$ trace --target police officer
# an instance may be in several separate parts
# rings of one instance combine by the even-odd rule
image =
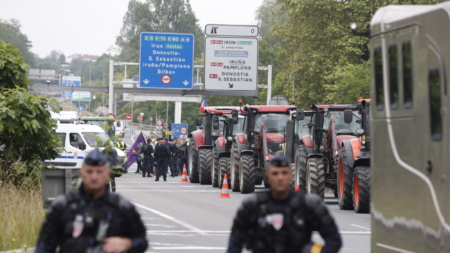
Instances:
[[[163,138],[159,138],[159,143],[156,147],[155,156],[155,158],[157,162],[157,173],[155,181],[159,181],[160,176],[162,176],[164,180],[165,182],[166,180],[167,175],[166,173],[168,164],[167,163],[168,159],[171,155],[171,153],[169,149],[165,144],[165,140]]]
[[[151,139],[149,137],[147,140],[147,143],[144,143],[141,149],[141,153],[145,156],[143,157],[142,176],[145,177],[152,177],[151,173],[153,170],[153,157],[152,155],[154,151],[153,146],[151,143]]]
[[[278,253],[285,252],[318,252],[325,253],[338,252],[342,244],[340,234],[332,216],[319,196],[312,194],[308,194],[303,191],[295,192],[290,189],[291,172],[289,160],[283,154],[277,154],[271,161],[266,174],[267,179],[270,185],[270,191],[257,193],[244,200],[233,221],[232,230],[229,240],[228,253],[241,252],[243,245],[254,252],[274,252]],[[315,244],[311,242],[311,235],[313,231],[318,231],[325,241],[324,245]]]
[[[177,165],[178,159],[177,154],[176,156],[178,150],[177,141],[177,137],[174,137],[172,141],[172,143],[168,143],[169,145],[169,149],[171,153],[171,157],[169,166],[170,166],[171,173],[171,177],[175,177],[178,176],[178,172]]]
[[[180,163],[180,172],[181,170],[182,172],[184,164],[186,167],[187,172],[188,170],[188,158],[189,146],[187,145],[187,141],[184,139],[182,139],[181,142],[181,144],[177,152],[178,152]]]
[[[59,245],[59,252],[87,252],[91,253],[104,252],[108,253],[131,252],[145,252],[148,246],[145,227],[137,211],[132,203],[116,194],[109,192],[107,184],[110,173],[107,166],[107,159],[98,149],[94,149],[85,158],[82,168],[78,173],[83,182],[77,191],[72,191],[65,195],[58,196],[47,213],[41,229],[36,248],[36,253],[54,253]]]

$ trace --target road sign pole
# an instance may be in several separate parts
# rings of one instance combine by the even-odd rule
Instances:
[[[113,102],[114,104],[113,97],[114,92],[113,87],[113,79],[114,65],[114,61],[112,60],[110,60],[109,69],[109,100],[108,111],[109,113],[113,113]]]
[[[268,82],[267,99],[267,105],[269,105],[270,100],[272,96],[272,65],[268,65]]]
[[[181,118],[182,106],[182,102],[177,102],[179,101],[175,102],[175,116],[174,123],[181,123]]]

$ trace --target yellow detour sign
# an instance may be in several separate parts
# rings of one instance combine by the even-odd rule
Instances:
[[[168,135],[172,135],[172,131],[165,131],[165,134]]]

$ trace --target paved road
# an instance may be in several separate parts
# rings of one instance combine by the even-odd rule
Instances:
[[[139,174],[135,174],[136,164],[129,169],[130,172],[116,179],[118,192],[136,204],[146,226],[150,246],[147,252],[224,252],[227,246],[232,220],[238,207],[243,199],[248,196],[238,193],[231,193],[231,199],[219,199],[220,190],[210,186],[180,182],[180,177],[168,177],[168,182],[160,181],[155,183],[155,177],[149,178],[144,178]],[[337,200],[330,195],[325,200],[337,222],[344,240],[344,246],[341,252],[370,252],[370,214],[357,214],[351,211],[341,211],[337,205]],[[127,144],[132,144],[130,136],[126,136],[124,140]],[[321,242],[320,236],[315,235],[314,240]],[[257,191],[267,190],[262,186],[258,186]]]

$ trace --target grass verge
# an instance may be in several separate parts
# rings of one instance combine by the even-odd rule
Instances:
[[[41,191],[40,187],[36,186],[32,187],[18,187],[10,184],[0,185],[0,251],[4,251],[9,250],[30,247],[34,247],[37,241],[38,236],[46,211],[43,209]]]

